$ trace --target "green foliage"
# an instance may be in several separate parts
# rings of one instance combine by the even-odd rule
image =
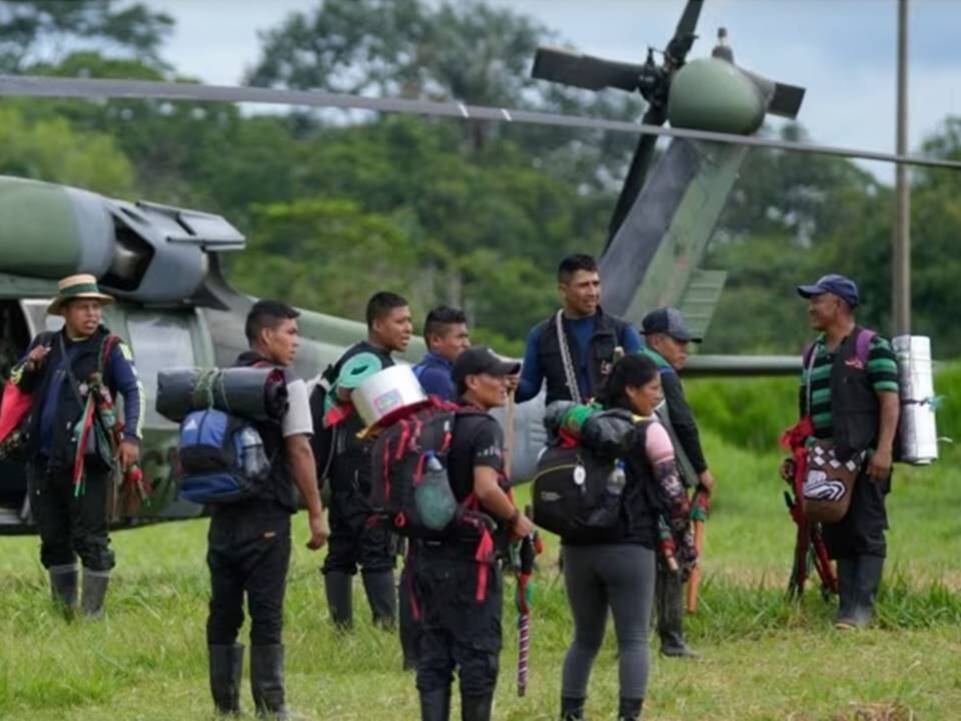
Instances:
[[[117,0],[16,0],[0,4],[0,69],[4,72],[18,72],[41,63],[58,62],[60,58],[44,56],[52,49],[73,48],[80,46],[109,46],[126,54],[159,64],[159,49],[166,37],[172,32],[174,21],[168,14],[153,11],[143,3],[122,3]]]
[[[58,117],[32,122],[27,121],[16,108],[0,108],[0,173],[78,186],[97,192],[112,193],[128,193],[133,184],[133,170],[128,160],[117,147],[114,138],[106,134],[78,131],[64,118]]]

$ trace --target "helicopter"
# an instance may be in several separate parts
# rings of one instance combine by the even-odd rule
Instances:
[[[663,304],[680,307],[698,335],[706,331],[723,285],[724,273],[700,268],[715,225],[748,149],[758,147],[955,168],[961,163],[780,141],[757,135],[767,113],[796,118],[805,90],[766,79],[736,66],[724,33],[711,57],[688,61],[703,0],[689,0],[659,64],[650,51],[644,64],[619,63],[548,48],[539,49],[533,65],[534,78],[588,88],[614,87],[643,94],[649,105],[641,124],[448,102],[365,97],[296,90],[63,77],[0,76],[0,96],[111,98],[152,98],[330,107],[603,130],[639,135],[637,150],[612,218],[607,246],[600,259],[605,309],[638,322],[647,309]],[[246,238],[225,218],[198,210],[109,198],[77,188],[0,175],[0,353],[0,373],[5,374],[35,333],[57,329],[61,319],[44,312],[60,277],[79,272],[92,273],[118,303],[104,307],[104,323],[129,343],[149,398],[156,398],[157,372],[168,367],[229,365],[244,347],[243,323],[254,299],[229,285],[221,270],[224,255],[244,251]],[[148,401],[141,464],[154,492],[137,504],[115,503],[112,525],[116,528],[203,515],[202,507],[178,499],[172,473],[178,426],[159,415]],[[313,378],[350,345],[366,336],[365,324],[303,309],[295,371],[304,378]],[[0,534],[33,534],[23,463],[0,461]],[[544,442],[543,395],[518,407],[513,417],[512,467],[516,477],[527,477]],[[793,373],[800,368],[795,358],[695,356],[688,373],[736,374]],[[414,362],[424,350],[423,340],[414,340],[404,359]],[[656,160],[653,148],[661,135],[672,138],[667,150]]]

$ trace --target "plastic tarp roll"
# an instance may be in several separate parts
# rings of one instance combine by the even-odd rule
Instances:
[[[938,458],[938,440],[935,413],[937,402],[933,386],[933,367],[929,337],[903,335],[893,339],[892,346],[898,362],[901,403],[899,429],[902,462],[921,465],[930,463]]]
[[[288,404],[286,378],[283,370],[276,368],[237,367],[222,369],[179,368],[162,371],[158,374],[158,387],[156,403],[157,412],[178,424],[191,411],[212,408],[252,421],[279,420],[286,411]]]

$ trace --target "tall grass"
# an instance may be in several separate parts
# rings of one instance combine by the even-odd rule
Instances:
[[[695,663],[655,658],[644,718],[658,720],[757,720],[832,721],[888,718],[961,719],[961,671],[956,658],[961,642],[961,574],[957,558],[961,524],[961,450],[947,449],[941,462],[927,469],[898,468],[890,501],[889,559],[878,604],[878,622],[872,630],[843,635],[833,629],[834,605],[812,587],[798,603],[784,598],[794,537],[776,471],[781,455],[771,439],[791,420],[794,382],[781,380],[746,384],[708,381],[689,384],[689,395],[703,427],[706,454],[718,480],[713,516],[708,523],[700,611],[686,621],[690,643],[705,655]],[[206,522],[201,520],[130,530],[113,535],[119,561],[108,599],[108,614],[102,623],[67,623],[53,612],[35,538],[0,538],[0,718],[55,721],[211,719],[204,632],[209,583],[204,560]],[[286,599],[287,684],[291,705],[307,719],[416,719],[419,713],[413,676],[402,672],[399,645],[393,635],[372,628],[359,580],[354,589],[356,628],[352,634],[337,634],[330,625],[318,568],[323,557],[301,547],[307,535],[304,517],[295,522],[295,549]],[[513,721],[556,718],[561,664],[572,633],[570,614],[556,567],[557,543],[551,537],[536,576],[529,694],[522,700],[515,695],[516,632],[511,579],[505,583],[504,642],[495,718]],[[591,718],[613,718],[617,701],[617,649],[610,632],[594,666],[588,709]],[[940,417],[943,433],[961,427],[961,410],[955,406],[953,388],[961,386],[961,368],[949,367],[938,375],[938,391],[950,396]]]

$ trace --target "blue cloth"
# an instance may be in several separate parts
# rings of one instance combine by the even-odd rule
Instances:
[[[573,339],[578,351],[578,365],[575,370],[582,397],[586,399],[593,396],[589,374],[587,349],[596,329],[597,318],[596,314],[585,318],[573,319],[563,318],[564,332]],[[517,402],[523,402],[531,399],[538,394],[543,384],[544,376],[539,361],[539,350],[541,334],[544,324],[535,327],[528,335],[520,380],[515,396]],[[627,324],[622,337],[618,339],[620,345],[626,353],[640,352],[644,345],[639,334],[633,324]]]
[[[137,375],[131,362],[126,359],[119,343],[113,348],[104,370],[104,381],[116,398],[117,393],[124,398],[124,412],[125,420],[123,434],[124,439],[138,440],[140,436],[142,422],[141,415],[143,400]],[[39,427],[40,439],[39,448],[42,454],[49,455],[51,448],[55,415],[64,384],[68,383],[64,358],[53,372],[43,405]],[[79,353],[80,344],[84,341],[75,341],[65,338],[64,344],[67,357],[72,364]]]
[[[419,363],[414,367],[414,371],[425,393],[439,397],[445,400],[453,402],[457,397],[456,388],[452,378],[453,364],[447,358],[431,352],[427,352]]]

